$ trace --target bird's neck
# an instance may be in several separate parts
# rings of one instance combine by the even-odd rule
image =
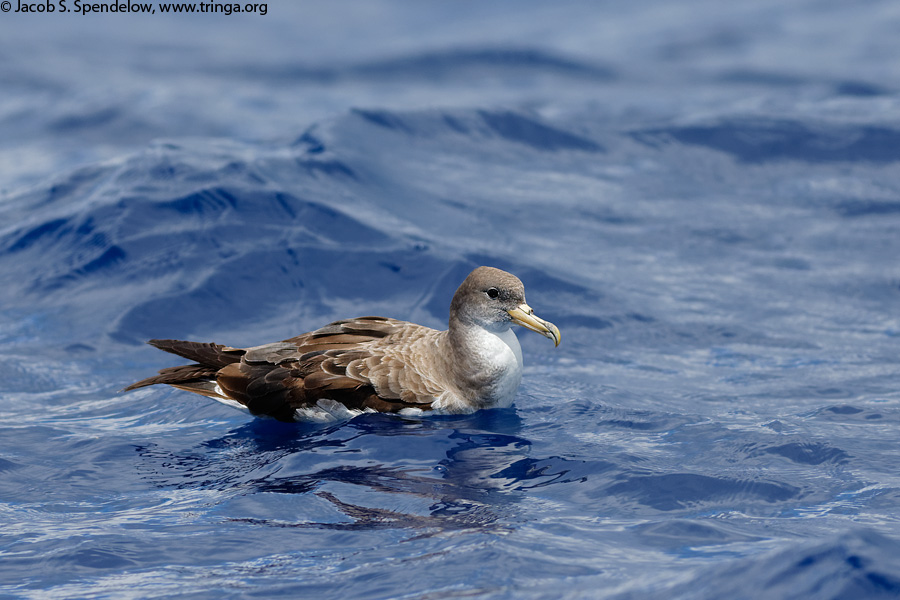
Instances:
[[[521,350],[517,337],[510,327],[500,327],[494,332],[479,325],[457,321],[451,324],[445,339],[448,355],[453,357],[453,368],[464,389],[459,391],[480,408],[499,406],[507,406],[512,403],[521,378],[522,366],[522,357]]]

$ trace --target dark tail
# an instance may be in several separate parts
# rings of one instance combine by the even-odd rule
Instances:
[[[186,365],[166,368],[159,371],[159,374],[145,379],[128,386],[122,390],[124,392],[156,384],[184,385],[185,384],[214,380],[218,369],[216,368],[198,364]]]
[[[171,367],[160,370],[158,375],[147,378],[127,387],[122,391],[128,391],[156,384],[182,385],[207,381],[214,381],[218,370],[232,363],[239,362],[245,351],[216,344],[175,340],[161,340],[155,339],[147,342],[155,347],[196,362],[195,364]]]
[[[219,344],[174,340],[167,340],[153,339],[147,343],[161,350],[172,353],[205,366],[221,368],[240,361],[246,350],[227,347]]]

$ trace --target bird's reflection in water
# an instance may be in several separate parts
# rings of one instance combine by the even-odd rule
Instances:
[[[503,529],[502,520],[509,516],[523,489],[534,483],[559,480],[567,472],[527,457],[532,443],[519,435],[523,424],[514,409],[497,409],[464,416],[409,419],[390,415],[372,414],[328,426],[293,425],[261,420],[253,421],[188,453],[170,453],[157,446],[140,447],[145,477],[162,486],[202,488],[222,491],[227,497],[260,493],[297,494],[314,493],[351,520],[337,523],[295,522],[259,517],[232,520],[270,526],[341,529],[407,528],[434,532],[464,529]],[[392,508],[367,507],[338,496],[346,489],[338,483],[390,495]],[[409,502],[397,501],[396,495],[427,501],[428,507],[422,514],[408,512]]]
[[[290,528],[312,528],[344,530],[405,529],[429,531],[411,538],[417,539],[445,531],[471,529],[501,531],[508,529],[498,522],[498,515],[485,506],[474,503],[436,509],[427,515],[418,515],[380,508],[360,506],[341,501],[332,492],[318,491],[315,495],[328,501],[347,517],[352,518],[351,522],[326,523],[306,522],[291,522],[279,520],[248,518],[234,518],[230,521],[277,527]]]

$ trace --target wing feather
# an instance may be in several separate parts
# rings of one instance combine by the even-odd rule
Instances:
[[[178,380],[179,387],[212,396],[219,392],[245,406],[254,414],[270,416],[282,420],[292,420],[297,409],[315,407],[320,400],[335,401],[350,409],[371,409],[383,412],[395,412],[411,406],[426,408],[442,392],[428,377],[410,366],[418,357],[401,348],[417,336],[438,334],[433,330],[409,323],[381,317],[362,317],[334,322],[314,331],[279,342],[246,349],[239,349],[213,344],[167,340],[152,340],[154,346],[194,360],[197,364],[164,370],[166,377],[159,376],[139,383],[169,383],[176,368],[180,378],[190,377],[199,382],[192,388]]]

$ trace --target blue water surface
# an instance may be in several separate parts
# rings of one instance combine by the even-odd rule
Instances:
[[[900,597],[900,35],[897,2],[650,0],[635,3],[362,1],[269,3],[267,15],[0,14],[0,598],[359,598],[849,599]],[[562,346],[522,330],[526,375],[513,408],[425,419],[370,414],[325,426],[256,420],[204,398],[159,386],[121,395],[120,388],[178,361],[143,344],[147,338],[183,338],[246,347],[290,337],[342,317],[379,314],[444,328],[451,294],[470,269],[483,263],[510,270],[524,281],[531,306],[562,329]]]

